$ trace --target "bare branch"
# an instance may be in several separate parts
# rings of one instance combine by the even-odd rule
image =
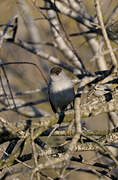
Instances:
[[[104,26],[102,14],[100,8],[99,0],[95,0],[97,13],[99,23],[100,23],[103,35],[106,43],[111,56],[112,61],[116,68],[117,68],[117,63],[116,58],[114,54],[109,40],[108,37],[107,33],[105,29],[105,26]],[[117,71],[117,69],[114,70]]]

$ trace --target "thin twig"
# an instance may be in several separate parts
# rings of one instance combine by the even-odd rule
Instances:
[[[34,158],[34,162],[36,167],[38,166],[37,155],[37,154],[34,141],[33,138],[33,133],[34,129],[31,129],[31,141],[33,154]],[[39,172],[36,172],[37,180],[40,180],[40,176]]]

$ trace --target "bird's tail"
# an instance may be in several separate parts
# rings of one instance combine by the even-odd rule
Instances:
[[[65,115],[64,111],[63,113],[62,111],[59,115],[58,124],[61,124],[63,122]]]

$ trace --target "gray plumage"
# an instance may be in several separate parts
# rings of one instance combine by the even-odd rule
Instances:
[[[74,89],[72,80],[70,79],[60,67],[53,67],[50,71],[50,77],[48,89],[49,97],[49,99],[52,109],[55,113],[59,112],[63,112],[66,108],[68,105],[69,104],[74,100]]]

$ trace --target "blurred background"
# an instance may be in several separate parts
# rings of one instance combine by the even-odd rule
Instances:
[[[34,54],[17,45],[20,40],[28,42],[33,42],[32,39],[36,40],[34,45],[30,44],[43,51],[58,58],[62,61],[68,63],[70,66],[71,64],[56,48],[46,44],[47,43],[54,43],[53,35],[50,28],[48,21],[42,16],[41,11],[32,4],[31,0],[26,0],[26,7],[24,7],[24,13],[26,8],[26,12],[29,13],[29,21],[33,22],[35,27],[36,32],[34,34],[34,38],[32,38],[28,23],[24,16],[23,10],[21,10],[20,6],[19,1],[13,0],[0,0],[0,25],[7,24],[12,17],[18,15],[18,28],[17,33],[15,39],[15,43],[4,41],[0,50],[0,58],[4,62],[22,62],[26,61],[35,63],[40,68],[41,72],[38,71],[34,66],[26,64],[21,64],[11,65],[5,66],[6,73],[11,87],[14,93],[19,92],[31,91],[32,90],[41,89],[41,91],[37,93],[34,93],[21,96],[16,96],[23,102],[35,101],[42,99],[48,99],[47,90],[46,91],[47,85],[43,76],[48,80],[49,74],[49,69],[54,65],[50,63],[46,60],[37,56]],[[65,30],[69,37],[76,51],[81,58],[83,62],[86,67],[90,72],[94,72],[100,70],[98,66],[97,61],[94,57],[94,52],[87,40],[84,36],[72,36],[73,33],[79,33],[82,31],[79,23],[68,17],[60,14],[60,18]],[[85,127],[90,130],[104,130],[109,129],[113,126],[113,122],[109,121],[109,117],[107,113],[91,118],[81,119]],[[118,3],[116,0],[104,0],[100,1],[104,20],[106,23],[110,15],[113,9]],[[12,111],[4,111],[6,112],[1,112],[1,116],[10,122],[15,123],[22,123],[22,121],[28,119],[25,117]],[[88,13],[94,17],[96,17],[96,13],[93,0],[83,0]],[[50,106],[48,102],[44,102],[35,106],[41,112],[39,113],[47,112],[48,115],[53,113]],[[82,152],[85,156],[88,162],[95,158],[97,154],[96,152],[88,152],[86,153]],[[89,174],[84,173],[80,173],[80,179],[84,180],[95,179],[94,175]],[[9,90],[7,82],[3,72],[1,72],[1,77],[5,90],[9,95]],[[109,69],[111,62],[109,54],[105,54],[104,59]],[[111,28],[117,31],[117,27],[118,13],[114,16],[114,22],[116,22]],[[78,172],[68,177],[68,180],[73,178],[78,179]],[[44,6],[44,1],[42,0],[37,1],[37,6]],[[73,74],[65,70],[68,75],[73,79],[75,78]],[[117,48],[117,43],[111,42],[113,48]],[[0,26],[0,31],[4,30],[4,26]],[[107,162],[107,159],[98,160],[102,163],[102,161]],[[99,42],[101,37],[97,36],[96,39]],[[118,54],[116,50],[115,52],[116,58]],[[0,108],[5,107],[1,103]],[[1,87],[1,94],[3,93],[3,89]],[[118,154],[117,149],[115,149],[115,153]],[[25,173],[27,180],[30,175],[27,176]],[[107,48],[104,44],[104,50]],[[49,171],[49,175],[51,170],[46,170]],[[20,179],[22,177],[16,177]],[[45,11],[42,13],[46,14]],[[9,29],[9,34],[11,33]],[[14,177],[10,177],[8,179],[12,178]],[[116,126],[118,123],[116,122]]]

